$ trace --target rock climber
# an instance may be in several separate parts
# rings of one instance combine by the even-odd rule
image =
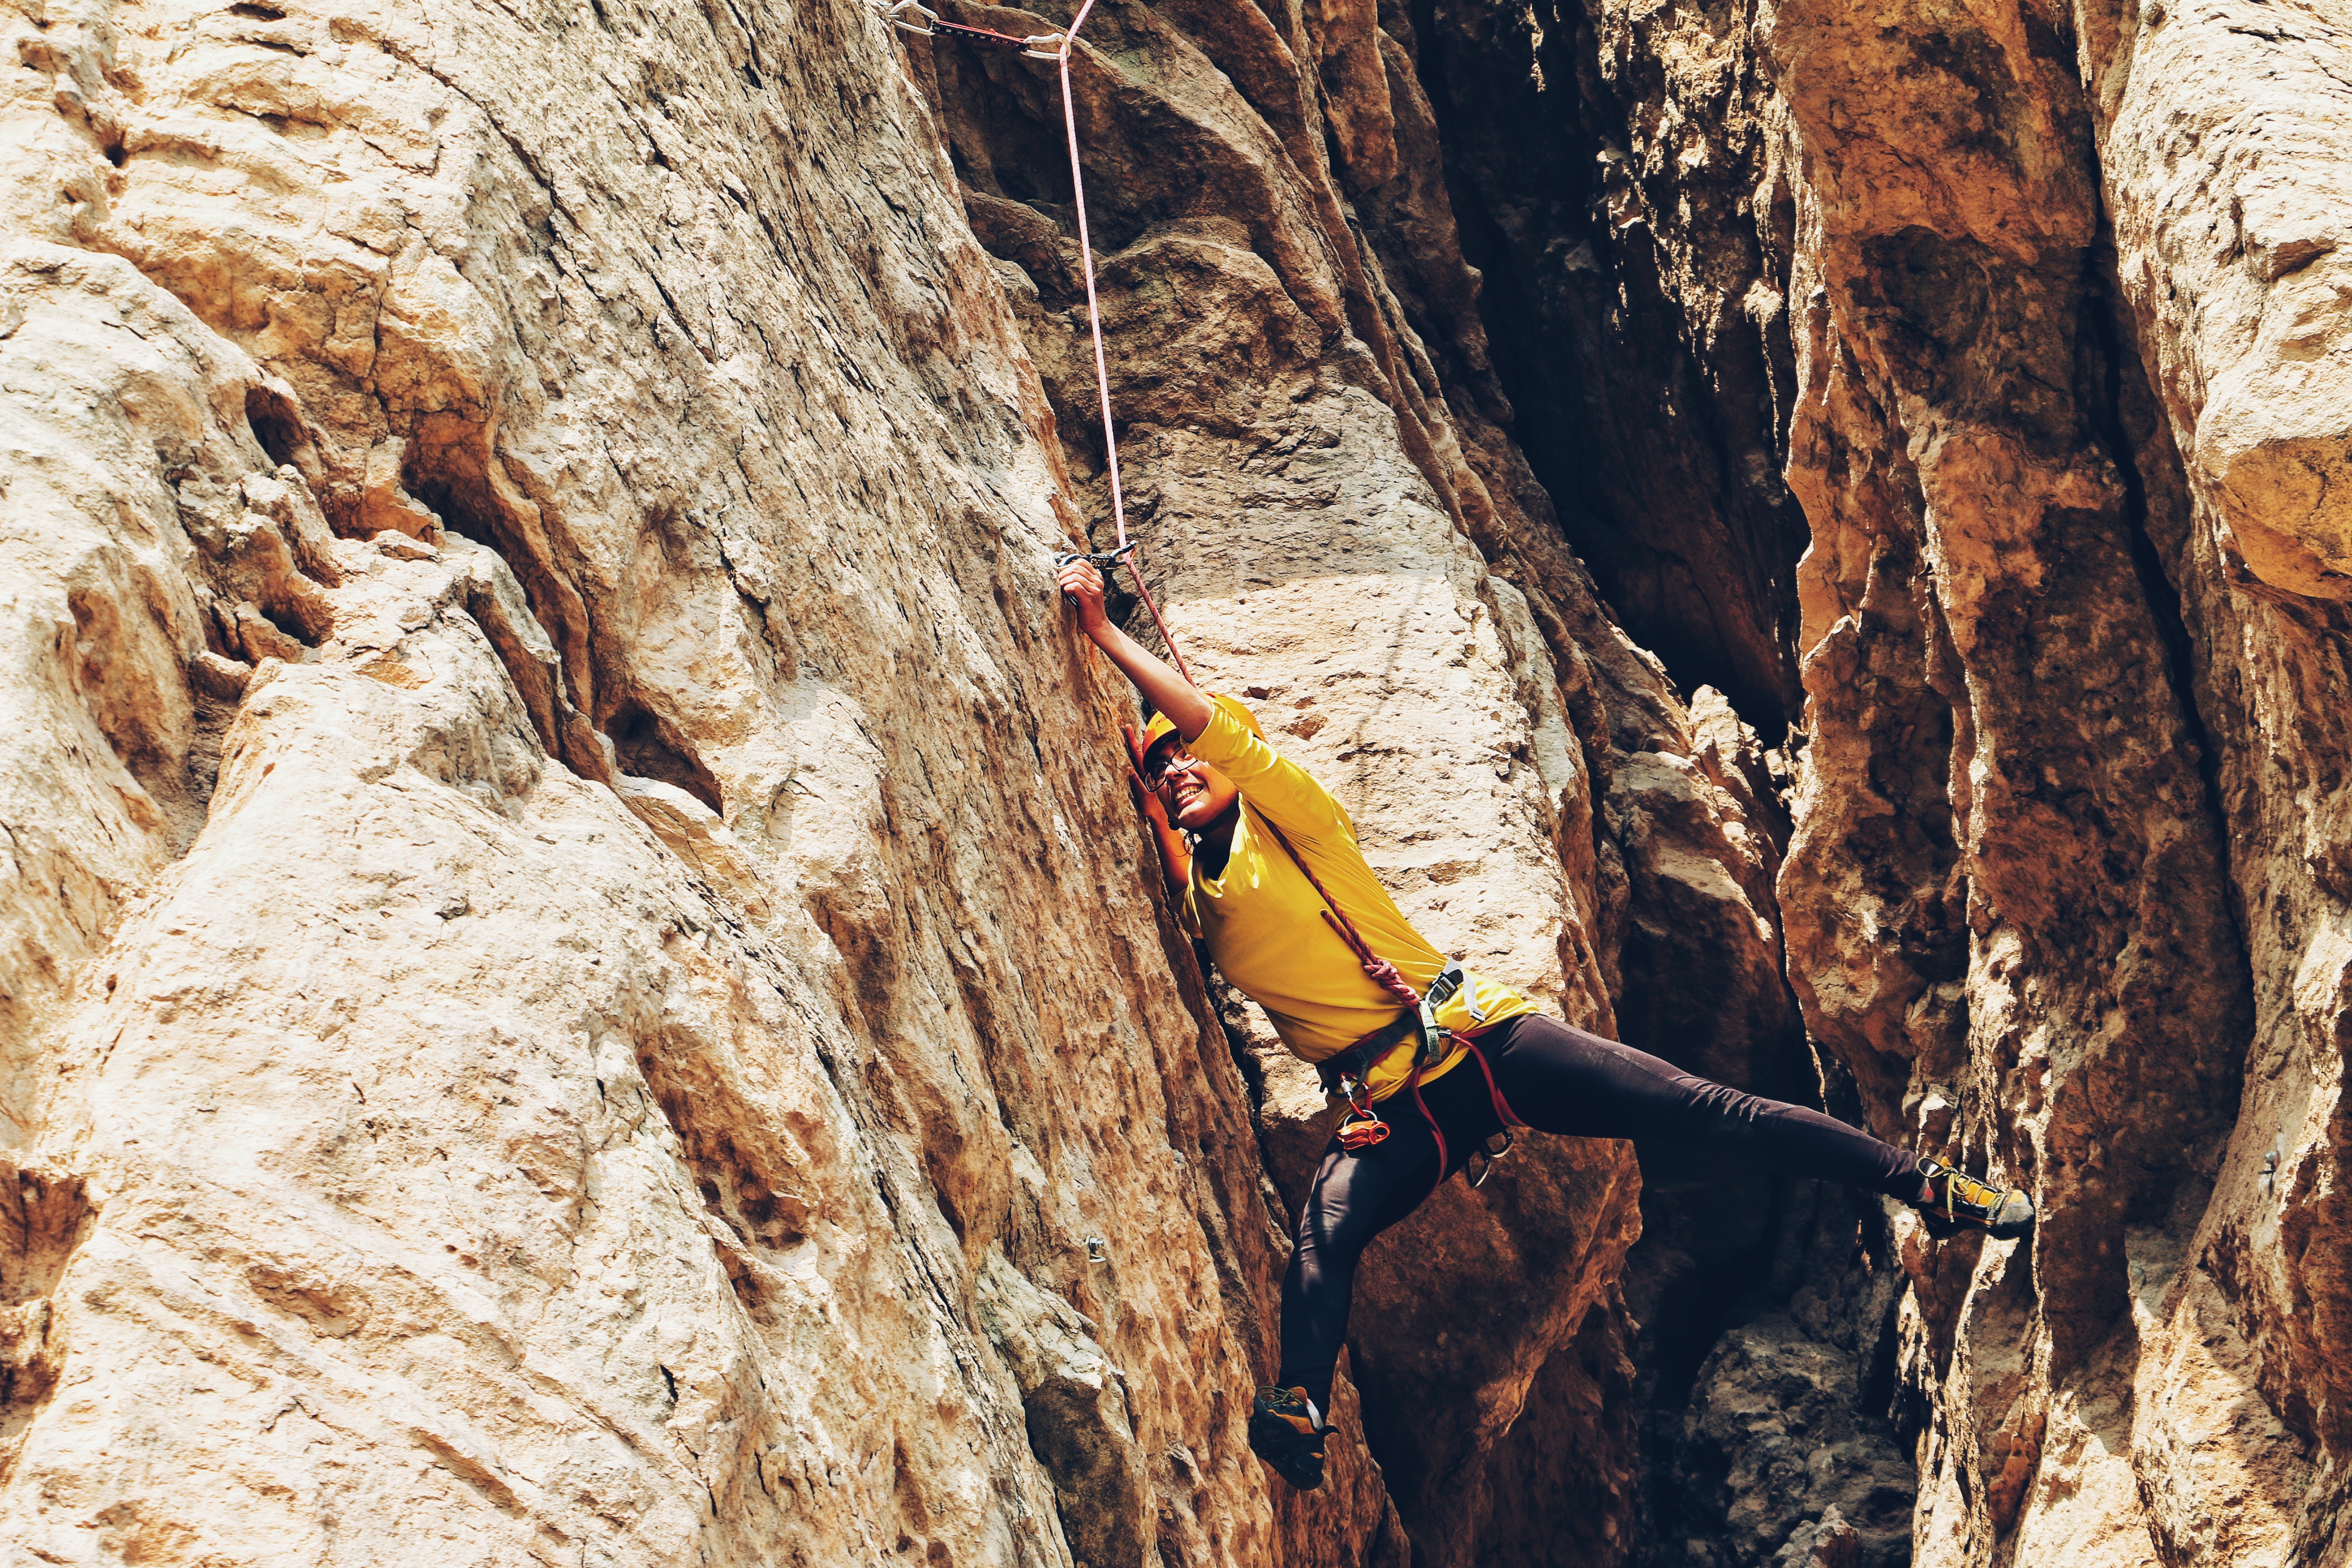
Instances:
[[[1349,815],[1306,770],[1274,749],[1247,708],[1233,697],[1203,692],[1108,620],[1097,570],[1082,557],[1060,566],[1056,584],[1075,605],[1082,631],[1120,668],[1155,712],[1140,736],[1128,728],[1132,792],[1151,829],[1180,916],[1228,981],[1264,1008],[1285,1043],[1349,1100],[1349,1115],[1327,1148],[1297,1220],[1281,1297],[1281,1363],[1274,1384],[1256,1393],[1247,1430],[1252,1448],[1295,1488],[1321,1484],[1331,1389],[1360,1257],[1374,1236],[1402,1219],[1497,1137],[1518,1126],[1573,1136],[1646,1139],[1735,1150],[1764,1168],[1879,1192],[1916,1207],[1938,1234],[1975,1227],[2000,1239],[2022,1235],[2033,1221],[2031,1199],[1879,1141],[1821,1112],[1709,1082],[1659,1058],[1547,1017],[1506,984],[1464,971],[1412,929],[1364,860]]]

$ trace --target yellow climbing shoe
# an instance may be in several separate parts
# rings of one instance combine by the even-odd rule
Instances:
[[[2019,1189],[1995,1186],[1977,1180],[1931,1157],[1921,1157],[1917,1166],[1931,1196],[1916,1205],[1932,1235],[1946,1238],[1966,1229],[1980,1229],[1996,1239],[2014,1239],[2029,1232],[2036,1215],[2031,1198]]]

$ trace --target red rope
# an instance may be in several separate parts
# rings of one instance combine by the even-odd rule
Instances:
[[[1174,639],[1151,596],[1133,556],[1129,556],[1128,562],[1130,575],[1146,607],[1159,630],[1171,655],[1186,681],[1197,689],[1199,684],[1192,676]]]
[[[1418,1007],[1423,998],[1391,962],[1375,955],[1350,921],[1281,830],[1269,819],[1262,819],[1326,905],[1322,917],[1352,950],[1367,975],[1405,1007]]]

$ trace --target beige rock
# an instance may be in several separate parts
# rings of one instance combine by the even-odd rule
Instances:
[[[2340,28],[2295,5],[1653,8],[1112,5],[1075,69],[1131,525],[1185,652],[1341,793],[1401,903],[1440,942],[1570,1018],[1747,1084],[1831,1101],[2031,1186],[2043,1220],[2030,1244],[1937,1243],[1801,1194],[1702,1174],[1639,1186],[1622,1145],[1544,1143],[1437,1197],[1370,1258],[1326,1490],[1289,1494],[1245,1452],[1246,1392],[1271,1366],[1284,1231],[1330,1113],[1247,1007],[1204,986],[1155,889],[1116,765],[1125,693],[1041,592],[1046,559],[1108,512],[1057,101],[1046,66],[910,38],[856,5],[769,11],[87,1],[7,12],[0,317],[6,886],[0,926],[0,1542],[26,1560],[1182,1563],[1894,1563],[1913,1435],[1919,1563],[2341,1563],[2351,1449],[2337,1156],[2352,963],[2338,308]],[[1664,1422],[1653,1370],[1682,1295],[1722,1287],[1729,1328]],[[1648,1499],[1677,1474],[1717,1532],[1675,1542]],[[964,21],[1040,33],[1060,16],[972,5]]]
[[[2352,519],[2329,491],[2344,463],[2344,286],[2352,259],[2338,256],[2340,213],[2352,176],[2338,123],[2352,89],[2343,77],[2341,32],[2320,10],[2209,4],[2183,8],[2095,8],[2086,16],[2084,68],[2099,121],[2104,181],[2114,203],[2119,265],[2196,499],[2257,579],[2292,593],[2342,598],[2352,592]]]
[[[647,16],[625,45],[591,15],[111,13],[49,26],[10,102],[10,173],[37,235],[10,252],[5,383],[14,590],[6,1137],[23,1173],[5,1249],[5,1553],[73,1560],[879,1560],[1037,1563],[1156,1539],[1181,1561],[1266,1560],[1275,1513],[1239,1433],[1272,1264],[1238,1078],[1166,965],[1097,700],[1037,589],[1057,526],[1036,398],[991,276],[958,225],[884,26],[857,19],[828,53]],[[981,1285],[1011,1268],[1041,1324],[1081,1314],[1127,1392],[1124,1479],[1107,1495],[1027,1427],[1022,1358],[990,1336]],[[718,85],[691,199],[643,150],[637,70]],[[840,136],[854,104],[877,116],[810,216],[731,147]],[[457,525],[437,552],[343,542],[404,491]],[[973,401],[951,426],[923,387],[950,369]],[[903,278],[888,310],[860,314],[862,267]],[[685,279],[714,266],[768,286],[697,292]],[[929,367],[832,351],[892,337]],[[663,253],[701,203],[701,250]],[[772,234],[810,258],[776,275]]]
[[[1269,1367],[1281,1238],[1243,1078],[1156,897],[1115,764],[1114,697],[1039,590],[1079,508],[1031,350],[1063,395],[1074,343],[1013,278],[970,243],[928,107],[926,54],[868,15],[100,5],[10,23],[6,387],[19,721],[0,777],[14,851],[3,1111],[22,1197],[0,1270],[9,1373],[0,1529],[13,1552],[67,1561],[348,1560],[1402,1563],[1409,1548],[1384,1457],[1435,1562],[1467,1560],[1486,1507],[1444,1467],[1490,1467],[1546,1364],[1622,1322],[1608,1281],[1633,1230],[1632,1161],[1606,1143],[1526,1154],[1482,1196],[1445,1195],[1424,1269],[1376,1265],[1375,1406],[1340,1390],[1344,1443],[1325,1493],[1280,1496],[1242,1442],[1248,1389]],[[1404,58],[1363,9],[1202,34],[1232,63],[1271,39],[1293,95],[1261,117],[1185,37],[1118,16],[1081,73],[1094,148],[1143,133],[1117,94],[1162,90],[1187,126],[1237,149],[1228,200],[1274,213],[1265,242],[1216,214],[1147,236],[1108,214],[1106,279],[1154,566],[1206,674],[1230,673],[1349,794],[1408,908],[1441,938],[1580,1019],[1607,1022],[1622,893],[1593,848],[1593,752],[1621,687],[1685,756],[1697,746],[1663,680],[1603,622],[1567,552],[1484,491],[1511,455],[1491,426],[1463,433],[1379,263],[1352,238],[1316,123],[1345,125],[1347,178],[1437,180]],[[1696,763],[1658,797],[1726,843],[1729,775]],[[1496,1331],[1442,1356],[1450,1310],[1429,1280],[1489,1302]],[[1525,590],[1491,573],[1471,536],[1523,538]],[[1049,261],[1062,241],[1004,199],[992,212]],[[1178,282],[1212,306],[1193,336],[1164,333]],[[1498,1477],[1519,1487],[1561,1459],[1538,1444]],[[1265,1134],[1313,1142],[1313,1104]],[[1419,1390],[1460,1416],[1424,1431]]]

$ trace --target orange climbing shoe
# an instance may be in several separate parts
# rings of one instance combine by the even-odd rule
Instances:
[[[2019,1189],[1994,1186],[1977,1180],[1931,1157],[1921,1157],[1917,1165],[1932,1197],[1916,1205],[1931,1235],[1946,1238],[1966,1229],[1979,1229],[1996,1239],[2012,1239],[2025,1235],[2032,1226],[2035,1215],[2032,1199]]]
[[[1297,1490],[1315,1490],[1323,1481],[1326,1429],[1318,1426],[1314,1408],[1303,1388],[1286,1389],[1265,1387],[1256,1393],[1247,1430],[1250,1448]]]

